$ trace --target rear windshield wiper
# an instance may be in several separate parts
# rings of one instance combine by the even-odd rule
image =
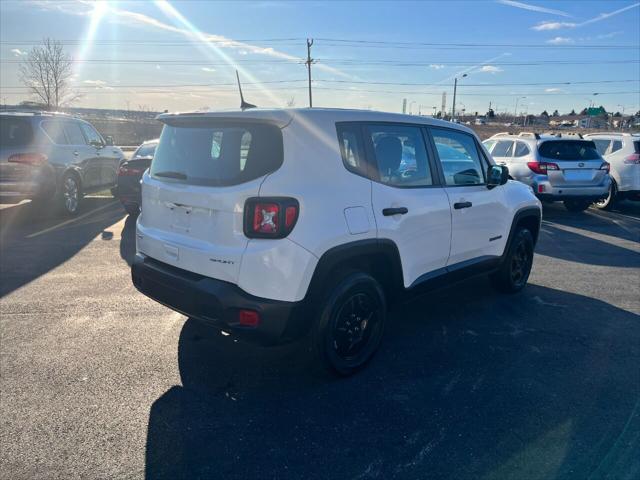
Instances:
[[[154,172],[153,175],[155,176],[171,178],[179,179],[183,180],[187,180],[187,175],[181,172],[173,171],[162,171],[160,172]]]

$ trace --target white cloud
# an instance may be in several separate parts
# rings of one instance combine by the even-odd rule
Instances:
[[[596,35],[595,39],[607,39],[615,37],[624,33],[621,31],[615,31],[609,33]]]
[[[638,3],[632,4],[614,11],[600,14],[592,18],[579,23],[569,22],[562,22],[544,21],[532,27],[533,30],[539,31],[554,30],[566,28],[576,28],[580,27],[601,21],[637,7],[640,6],[640,2]]]
[[[216,72],[216,69],[208,67],[202,67],[201,70],[205,72]]]
[[[549,88],[545,89],[545,92],[550,93],[557,93],[562,92],[562,89],[558,88]]]
[[[431,64],[430,63],[429,68],[436,70],[440,70],[445,68],[445,66],[441,64]]]
[[[15,54],[13,55],[17,57],[18,57],[27,55],[28,53],[17,48],[13,48],[15,49],[11,49],[11,53]]]
[[[88,85],[101,86],[107,85],[106,84],[106,82],[101,80],[93,80],[87,79],[89,80],[85,80],[82,82]]]
[[[575,40],[571,38],[567,37],[564,37],[558,36],[553,38],[546,41],[546,43],[553,45],[565,45],[574,44]]]
[[[547,22],[542,22],[530,28],[536,31],[543,31],[556,30],[566,28],[573,28],[578,24],[570,22],[555,22],[545,21]]]
[[[499,67],[491,65],[484,65],[477,71],[484,73],[489,73],[493,74],[498,73],[503,71],[503,69]]]
[[[517,1],[509,0],[497,0],[498,3],[509,6],[530,11],[531,11],[556,15],[567,17],[571,17],[571,15],[564,11],[546,8]]]

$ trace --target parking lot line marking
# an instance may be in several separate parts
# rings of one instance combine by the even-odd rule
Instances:
[[[58,224],[39,231],[26,236],[27,239],[35,238],[36,237],[49,232],[87,217],[88,216],[97,212],[105,209],[117,203],[118,202],[114,200],[114,201],[85,213],[81,216],[69,219]]]

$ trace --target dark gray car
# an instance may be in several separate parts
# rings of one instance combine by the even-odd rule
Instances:
[[[50,204],[53,200],[65,213],[72,215],[77,213],[83,195],[116,186],[118,167],[124,156],[121,150],[113,145],[110,139],[105,140],[90,123],[69,115],[45,112],[0,112],[0,202],[14,202],[24,199]]]

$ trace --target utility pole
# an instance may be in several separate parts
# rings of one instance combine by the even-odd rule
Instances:
[[[451,120],[453,121],[455,118],[455,106],[456,102],[457,84],[457,77],[455,77],[454,80],[454,88],[452,106],[452,113]],[[467,77],[467,73],[463,74],[461,78],[463,78]]]
[[[307,59],[306,63],[308,71],[308,80],[309,102],[309,107],[312,108],[312,98],[311,75],[311,64],[315,61],[311,57],[311,47],[313,44],[313,39],[307,38],[306,42],[307,46]]]

